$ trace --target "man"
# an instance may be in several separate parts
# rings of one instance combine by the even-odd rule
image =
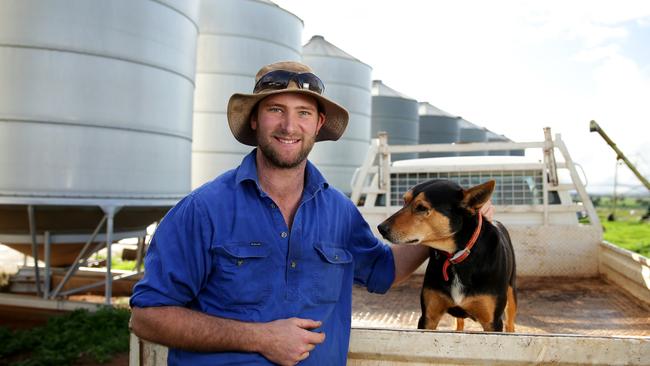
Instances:
[[[351,319],[351,290],[353,282],[366,286],[369,291],[383,293],[414,271],[428,256],[428,248],[421,246],[388,246],[377,240],[351,200],[328,184],[307,157],[316,141],[339,139],[348,124],[348,111],[322,95],[324,84],[307,66],[296,62],[280,62],[263,67],[257,74],[253,94],[233,94],[228,105],[228,122],[234,137],[242,143],[258,147],[243,159],[241,165],[199,188],[178,203],[163,219],[155,234],[147,255],[145,276],[136,286],[131,300],[133,332],[138,336],[170,347],[168,363],[190,365],[253,364],[278,364],[345,365],[347,356]]]

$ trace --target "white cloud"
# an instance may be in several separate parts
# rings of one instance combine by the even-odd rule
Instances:
[[[573,56],[573,60],[579,62],[594,63],[620,56],[620,46],[615,44],[608,44],[610,45],[588,48],[582,49],[577,51],[575,55]]]

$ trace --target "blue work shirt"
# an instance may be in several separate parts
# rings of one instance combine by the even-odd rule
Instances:
[[[354,204],[343,194],[329,186],[318,170],[308,161],[303,194],[290,231],[280,210],[268,195],[261,190],[257,175],[254,149],[236,169],[227,172],[192,192],[171,209],[157,228],[146,257],[144,277],[135,287],[129,304],[134,307],[181,306],[219,317],[249,322],[265,322],[293,317],[323,321],[320,330],[326,334],[324,343],[317,345],[302,365],[346,365],[351,323],[351,295],[353,282],[366,286],[369,292],[386,293],[394,279],[394,258],[389,247],[376,238]],[[218,365],[271,364],[261,354],[240,352],[202,353],[170,349],[168,359],[169,365]]]

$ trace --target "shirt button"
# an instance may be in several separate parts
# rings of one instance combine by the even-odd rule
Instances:
[[[291,268],[296,268],[297,265],[295,261],[291,261]]]
[[[283,238],[286,238],[288,236],[287,232],[283,231],[281,234],[282,239]]]

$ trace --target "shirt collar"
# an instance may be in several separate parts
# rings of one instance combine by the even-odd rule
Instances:
[[[261,194],[266,195],[260,187],[256,166],[256,155],[257,147],[244,157],[237,171],[236,178],[237,184],[241,184],[244,181],[253,181]],[[306,183],[304,189],[305,193],[314,194],[321,189],[326,189],[330,186],[317,168],[309,161],[307,161],[306,168]]]

